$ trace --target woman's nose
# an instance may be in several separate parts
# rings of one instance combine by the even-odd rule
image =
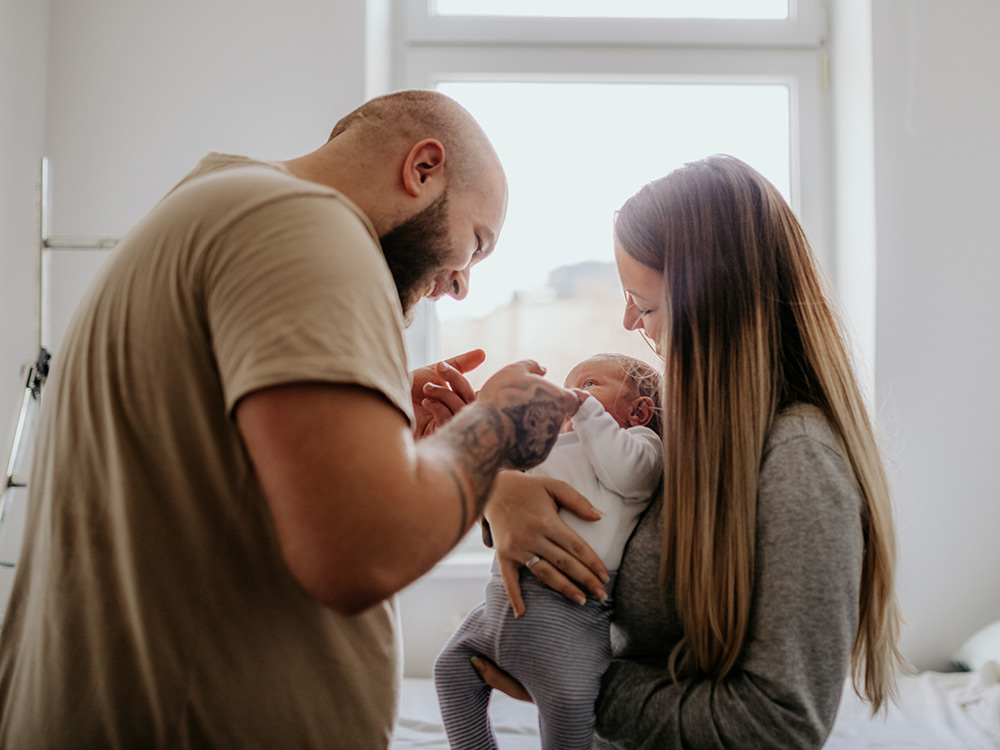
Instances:
[[[471,268],[467,267],[459,271],[453,272],[450,285],[447,294],[457,300],[462,300],[468,295],[470,283],[470,276]]]
[[[623,325],[625,329],[631,331],[641,327],[641,316],[632,304],[626,304],[623,321]]]

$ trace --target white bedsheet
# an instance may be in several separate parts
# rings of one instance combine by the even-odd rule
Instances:
[[[989,663],[980,671],[968,673],[946,673],[928,672],[901,678],[898,702],[877,717],[871,719],[868,709],[847,685],[834,728],[823,750],[1000,750],[1000,665]],[[404,682],[399,720],[391,748],[395,750],[435,749],[444,750],[448,748],[431,679],[406,678]],[[495,691],[490,712],[503,750],[540,750],[537,726],[537,711],[533,705],[517,702]]]
[[[428,678],[405,678],[401,698],[400,714],[390,750],[403,750],[436,748],[444,750],[448,748],[436,695],[432,680]],[[541,745],[538,734],[537,711],[534,705],[515,700],[498,691],[494,691],[491,700],[490,712],[502,750],[540,750]]]
[[[869,709],[859,700],[850,686],[846,687],[834,728],[824,750],[886,749],[901,750],[946,750],[952,748],[964,750],[997,750],[1000,746],[1000,666],[990,661],[980,671],[965,673],[926,672],[900,679],[898,700],[883,714],[871,718]]]

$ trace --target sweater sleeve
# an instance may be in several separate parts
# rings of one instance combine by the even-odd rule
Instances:
[[[627,499],[647,501],[659,483],[663,459],[662,441],[653,430],[642,426],[622,428],[597,399],[591,396],[586,399],[572,418],[573,428],[580,438],[581,445],[600,482],[614,492]]]
[[[832,728],[848,668],[858,620],[858,597],[863,543],[858,490],[841,454],[824,442],[800,435],[773,447],[763,462],[759,488],[754,602],[748,639],[738,665],[723,680],[689,679],[674,685],[661,654],[650,660],[615,659],[605,674],[598,710],[598,733],[615,747],[633,748],[684,749],[751,747],[820,748]]]

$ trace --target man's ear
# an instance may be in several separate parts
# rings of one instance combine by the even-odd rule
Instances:
[[[416,197],[433,182],[436,182],[435,178],[442,178],[444,173],[445,151],[443,144],[435,139],[424,139],[414,144],[408,152],[403,164],[402,178],[404,187],[412,196]]]
[[[632,409],[628,421],[630,426],[646,426],[652,419],[655,412],[655,403],[652,398],[645,396],[640,396],[632,404]]]

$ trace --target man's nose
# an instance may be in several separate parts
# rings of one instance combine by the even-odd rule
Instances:
[[[457,300],[462,300],[468,295],[470,283],[470,266],[460,271],[453,272],[447,295]]]

